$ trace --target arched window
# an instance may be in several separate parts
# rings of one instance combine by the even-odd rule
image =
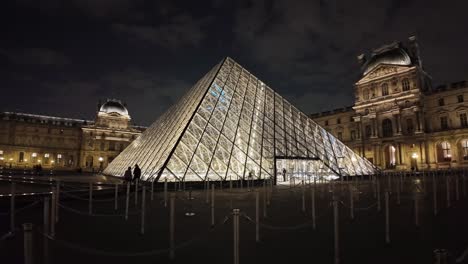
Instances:
[[[389,119],[384,119],[382,122],[382,129],[383,137],[389,137],[393,136],[392,125],[392,121]]]
[[[363,92],[363,98],[364,100],[368,100],[369,98],[369,90],[368,89],[364,89]]]
[[[371,98],[375,98],[376,96],[375,92],[375,88],[373,86],[370,91],[371,94]]]
[[[383,83],[381,87],[382,91],[382,96],[385,96],[389,94],[388,88],[388,84],[387,83]]]
[[[441,162],[447,162],[451,161],[452,156],[451,151],[451,146],[449,142],[445,141],[443,141],[437,145],[437,153],[438,161]]]
[[[410,84],[408,79],[406,78],[405,77],[402,81],[402,89],[403,91],[407,91],[410,90]]]
[[[461,142],[461,146],[463,158],[463,160],[468,160],[468,141],[467,139],[463,139]]]

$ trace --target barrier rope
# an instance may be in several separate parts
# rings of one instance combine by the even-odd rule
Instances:
[[[60,192],[61,195],[64,195],[72,198],[75,199],[83,201],[89,201],[89,198],[85,198],[75,195],[73,195],[69,193],[64,192]],[[116,200],[114,198],[104,199],[95,199],[93,196],[93,202],[112,202]],[[126,198],[125,194],[124,196],[120,195],[118,199],[119,200],[124,199]],[[133,197],[135,194],[133,191],[129,196],[129,198]]]
[[[22,211],[32,207],[36,205],[42,201],[36,201],[34,202],[33,202],[23,207],[16,209],[15,210],[15,214],[16,214]],[[10,215],[10,211],[7,212],[1,213],[0,212],[0,216]]]
[[[59,202],[58,206],[68,211],[76,214],[89,216],[106,217],[123,217],[126,215],[124,214],[97,214],[95,213],[89,214],[89,212],[86,212],[75,209],[64,205],[60,203]],[[135,212],[128,212],[128,215],[136,215],[141,213],[141,210],[139,210]]]
[[[206,237],[206,234],[201,234],[177,245],[172,248],[167,248],[157,249],[140,252],[113,252],[91,248],[86,247],[70,242],[64,240],[58,239],[42,232],[42,230],[38,229],[39,234],[45,237],[50,240],[55,242],[65,247],[79,251],[85,253],[93,255],[98,255],[114,257],[129,257],[152,256],[167,253],[172,250],[177,250],[188,246],[194,242],[202,238]],[[231,215],[227,215],[222,221],[216,224],[208,230],[209,233],[214,231],[216,227],[220,226],[220,224],[225,224]]]

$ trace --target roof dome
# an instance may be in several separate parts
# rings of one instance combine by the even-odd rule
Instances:
[[[365,75],[380,64],[384,64],[399,65],[407,66],[411,65],[411,61],[410,57],[406,51],[399,47],[395,48],[386,50],[374,53],[367,63],[363,66],[363,74]]]
[[[120,101],[116,100],[108,100],[107,102],[103,104],[100,108],[100,112],[104,112],[109,114],[112,113],[116,113],[122,115],[128,115],[128,111],[126,108]]]

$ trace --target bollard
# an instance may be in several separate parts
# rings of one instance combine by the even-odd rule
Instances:
[[[164,207],[167,208],[167,200],[168,196],[167,198],[168,193],[167,190],[168,192],[167,178],[165,178],[164,185]]]
[[[11,188],[10,205],[10,232],[13,233],[14,233],[15,229],[15,205],[16,185],[13,181],[11,184]]]
[[[432,175],[433,187],[433,211],[435,217],[437,214],[437,181],[435,176],[435,172],[434,171]]]
[[[351,220],[354,220],[354,203],[353,194],[353,190],[351,185],[349,185],[350,205],[350,216]]]
[[[232,191],[232,181],[229,181],[229,189],[231,193]]]
[[[311,207],[312,215],[312,222],[313,230],[316,230],[316,216],[315,199],[315,192],[316,186],[314,185],[311,189],[311,203],[312,209]]]
[[[209,182],[209,180],[207,180],[206,183],[206,190],[205,188],[206,192],[206,202],[208,205],[209,201],[209,196],[210,192],[209,192],[210,190],[209,185],[210,187]]]
[[[305,196],[305,189],[304,180],[302,180],[302,213],[305,213],[306,211]]]
[[[129,206],[129,202],[130,196],[129,198],[130,192],[130,182],[127,182],[126,197],[125,215],[125,220],[128,220],[128,214]]]
[[[381,210],[381,205],[380,190],[380,185],[379,180],[376,181],[377,197],[377,211],[380,212]]]
[[[170,198],[170,222],[169,227],[170,235],[169,233],[170,247],[170,254],[169,256],[171,260],[173,260],[175,256],[175,251],[174,253],[175,247],[174,233],[175,229],[175,193],[171,193]]]
[[[146,187],[147,186],[143,185],[142,190],[142,197],[141,218],[141,228],[140,233],[143,234],[144,234],[145,228],[145,203]]]
[[[415,193],[414,196],[414,204],[415,212],[414,216],[415,226],[418,227],[419,225],[419,215],[418,198],[417,193]]]
[[[399,180],[396,187],[397,191],[397,205],[400,205],[401,203],[400,195],[401,191],[401,177],[400,177],[399,176]],[[401,176],[401,173],[400,175]]]
[[[264,179],[263,184],[263,217],[266,218],[267,216],[267,196],[266,183]]]
[[[339,252],[339,219],[338,202],[334,196],[333,199],[333,205],[334,225],[334,256],[335,264],[339,264],[340,263]]]
[[[55,216],[55,208],[56,210],[55,203],[56,203],[55,200],[56,199],[55,188],[52,188],[51,202],[50,207],[51,215],[49,219],[50,223],[50,234],[53,238],[55,235],[55,220],[54,222]]]
[[[138,204],[138,191],[139,179],[136,179],[135,182],[135,206],[139,205]]]
[[[154,178],[151,183],[151,196],[150,200],[153,201],[154,195]]]
[[[91,181],[89,184],[89,215],[93,214],[92,213],[92,207],[93,191],[93,184]]]
[[[438,249],[434,250],[434,264],[447,264],[448,262],[448,254],[447,250],[443,249]]]
[[[450,197],[450,183],[449,176],[446,176],[446,196],[447,208],[450,208],[451,204]]]
[[[456,201],[459,201],[459,179],[457,174],[455,177],[455,189],[456,197]]]
[[[389,214],[389,193],[387,190],[385,193],[385,242],[388,244],[390,244],[390,231]]]
[[[45,197],[44,199],[43,210],[43,230],[46,235],[50,234],[49,233],[49,229],[50,219],[49,221],[50,211],[49,207],[50,203],[50,199],[49,197]]]
[[[118,185],[116,182],[115,186],[114,201],[114,210],[117,210],[118,208]]]
[[[256,191],[255,196],[256,211],[255,215],[256,235],[256,242],[257,242],[261,241],[259,239],[259,198],[260,194],[259,191]]]
[[[214,227],[215,223],[214,208],[215,210],[214,206],[215,204],[214,196],[215,192],[215,184],[212,184],[211,187],[211,227]]]
[[[33,228],[33,224],[31,223],[25,223],[23,224],[24,238],[24,264],[32,264],[33,262],[33,234],[32,230]]]
[[[239,209],[233,209],[233,233],[234,241],[233,245],[234,251],[234,264],[239,264]]]
[[[49,221],[50,213],[50,198],[48,197],[44,197],[43,217],[43,231],[45,235],[51,235],[50,234],[49,229],[50,219]],[[45,236],[43,238],[43,255],[44,259],[43,263],[49,263],[48,256],[48,251],[49,253],[48,246],[48,238]]]
[[[56,184],[56,201],[55,205],[56,209],[55,209],[56,211],[56,215],[55,220],[57,224],[59,220],[59,210],[60,194],[60,181],[57,181]]]
[[[465,173],[464,171],[462,177],[463,193],[463,197],[466,197],[466,180],[464,172]]]

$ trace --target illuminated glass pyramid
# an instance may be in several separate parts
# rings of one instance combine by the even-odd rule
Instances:
[[[376,169],[369,161],[360,157],[282,97],[230,58],[226,58],[212,69],[189,90],[183,97],[157,120],[139,137],[135,140],[105,169],[104,174],[118,176],[122,176],[127,168],[138,164],[142,171],[142,179],[160,181],[166,179],[170,181],[236,180],[250,176],[261,179],[274,177],[275,171],[282,172],[278,162],[288,160],[308,161],[307,172],[326,173],[338,176],[349,176],[375,173]]]

